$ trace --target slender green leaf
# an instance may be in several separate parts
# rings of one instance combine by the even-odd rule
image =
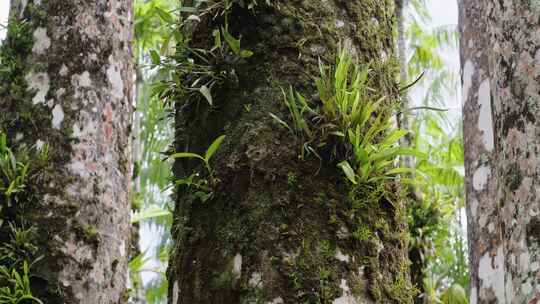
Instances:
[[[254,53],[250,50],[243,49],[245,50],[241,50],[240,55],[240,56],[244,58],[248,58],[252,56],[253,56]]]
[[[413,174],[417,171],[413,168],[401,167],[397,168],[395,168],[390,170],[386,172],[386,175],[406,174]]]
[[[338,164],[338,167],[342,169],[346,176],[353,184],[357,184],[356,177],[354,171],[350,165],[347,161],[343,161]]]
[[[203,95],[210,105],[213,105],[213,99],[209,88],[205,85],[204,85],[199,88],[199,92]]]
[[[154,205],[134,214],[131,219],[131,223],[137,223],[143,220],[148,219],[160,217],[169,216],[171,215],[171,212]]]
[[[231,49],[236,55],[240,55],[241,53],[240,44],[240,40],[233,37],[226,29],[222,27],[222,32],[225,39],[225,40]]]
[[[224,135],[223,135],[214,140],[214,141],[209,147],[206,152],[204,158],[207,163],[209,162],[211,158],[215,153],[222,143],[226,136]]]
[[[154,9],[161,19],[167,23],[173,23],[174,21],[174,17],[168,12],[159,7],[155,7]]]
[[[204,157],[203,157],[199,155],[194,153],[184,152],[178,152],[180,153],[175,153],[170,156],[173,158],[197,158],[203,160],[205,160]]]
[[[291,133],[295,133],[294,132],[287,123],[272,113],[269,113],[269,116],[273,118],[276,122],[288,129]]]

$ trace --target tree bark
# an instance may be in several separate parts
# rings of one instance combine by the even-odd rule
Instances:
[[[335,62],[335,54],[340,43],[357,55],[360,64],[372,62],[378,90],[394,97],[398,96],[396,78],[399,71],[394,52],[395,15],[394,0],[371,1],[262,1],[252,10],[234,4],[228,15],[228,28],[234,37],[242,37],[240,47],[254,51],[254,56],[231,62],[221,62],[220,67],[229,77],[212,91],[213,107],[198,97],[176,100],[176,150],[203,153],[218,135],[228,135],[211,165],[218,182],[213,199],[204,203],[192,199],[182,189],[177,188],[172,235],[174,242],[168,270],[169,286],[169,304],[270,303],[412,303],[413,289],[410,283],[407,253],[407,233],[404,207],[401,201],[374,200],[364,197],[347,197],[347,185],[335,162],[310,157],[303,161],[298,158],[301,142],[282,128],[269,116],[269,112],[286,117],[281,88],[286,89],[291,85],[309,98],[317,99],[313,77],[318,75],[318,58],[325,62]],[[194,20],[192,47],[210,49],[214,43],[213,30],[225,27],[223,17],[211,18],[208,13],[197,24]],[[182,159],[175,162],[175,177],[182,178],[189,175],[198,164],[195,160]]]
[[[540,3],[536,1],[462,1],[460,3],[460,19],[464,120],[464,134],[466,178],[471,284],[471,303],[537,303],[540,299],[540,219],[539,215],[540,203],[536,188],[540,183],[537,157],[540,144],[538,135],[539,125],[537,120],[540,95]]]
[[[46,303],[125,303],[125,296],[129,241],[129,195],[131,170],[130,137],[132,110],[132,68],[131,63],[132,9],[130,0],[14,0],[11,5],[10,30],[2,48],[3,65],[0,74],[0,127],[17,148],[34,146],[41,149],[48,144],[49,158],[47,167],[37,178],[30,181],[33,192],[26,195],[32,200],[18,216],[38,231],[37,245],[43,257],[33,268],[32,286],[36,296]]]
[[[397,32],[397,48],[400,68],[399,81],[402,86],[407,85],[408,79],[408,68],[405,20],[405,13],[409,0],[396,0]],[[409,113],[410,103],[408,91],[402,93],[400,112],[397,119],[397,126],[405,130],[410,130],[410,120]],[[409,168],[413,168],[413,160],[411,156],[401,156],[400,159],[402,166]],[[402,138],[400,142],[403,147],[411,147],[411,136],[408,134]]]

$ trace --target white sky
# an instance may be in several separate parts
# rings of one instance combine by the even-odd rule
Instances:
[[[460,61],[458,48],[451,50],[444,50],[440,54],[444,61],[446,69],[452,71],[457,78],[456,88],[454,88],[455,93],[451,96],[448,94],[444,94],[441,102],[444,104],[444,108],[448,110],[448,117],[450,124],[448,132],[455,131],[455,126],[457,126],[462,117],[461,88],[459,79],[460,71]],[[427,0],[427,8],[431,15],[432,19],[426,26],[431,29],[442,26],[457,26],[458,22],[458,9],[457,0]],[[426,89],[421,83],[412,88],[410,95],[412,102],[416,107],[420,105],[426,93]],[[439,106],[431,104],[431,106],[439,107]],[[416,76],[410,75],[411,79]]]
[[[457,26],[458,22],[458,6],[456,0],[428,0],[428,9],[432,15],[432,19],[431,26],[436,27],[446,25],[453,25]],[[459,54],[457,50],[456,51],[445,54],[447,58],[448,63],[457,68],[459,68]]]
[[[428,0],[428,8],[433,18],[433,23],[435,26],[451,24],[457,24],[458,20],[458,9],[456,0]]]
[[[10,1],[4,0],[0,0],[0,25],[5,25],[7,24],[8,15],[9,9],[9,5]],[[0,40],[2,40],[4,38],[5,34],[5,29],[0,26]]]

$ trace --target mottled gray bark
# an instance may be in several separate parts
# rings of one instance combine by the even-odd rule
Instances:
[[[409,0],[396,0],[397,32],[397,47],[400,69],[400,75],[399,79],[401,86],[405,86],[408,81],[408,65],[407,54],[405,13]],[[410,130],[409,114],[410,102],[407,90],[402,95],[400,111],[401,112],[398,116],[398,126],[405,130]],[[413,159],[409,156],[401,156],[401,162],[402,166],[410,168],[413,166]],[[403,147],[410,147],[411,141],[410,135],[407,135],[402,138],[400,142]]]
[[[252,57],[240,59],[231,56],[212,67],[229,78],[212,90],[213,102],[212,108],[200,95],[177,100],[176,117],[176,150],[204,153],[209,144],[222,133],[228,136],[211,164],[218,182],[212,199],[204,203],[196,199],[184,188],[178,188],[173,230],[174,247],[169,262],[169,304],[306,303],[411,303],[413,291],[410,282],[407,254],[405,209],[401,200],[369,199],[369,192],[347,196],[348,188],[336,162],[323,154],[323,161],[311,154],[304,162],[297,157],[303,143],[270,118],[269,112],[287,117],[281,88],[287,89],[291,85],[313,101],[317,98],[313,77],[318,75],[318,59],[332,64],[340,42],[358,57],[360,64],[373,63],[374,88],[395,101],[398,97],[396,78],[399,72],[394,51],[395,12],[393,0],[371,1],[303,1],[281,0],[276,1],[259,1],[254,10],[233,6],[227,19],[230,32],[236,37],[242,37],[241,46],[254,52]],[[214,43],[213,30],[223,27],[224,18],[209,19],[208,14],[194,24],[193,47],[211,49]],[[200,163],[183,159],[175,163],[175,176],[180,178],[190,174]],[[387,189],[391,194],[398,189]]]
[[[133,198],[131,208],[133,212],[139,212],[141,208],[141,176],[140,176],[142,156],[141,137],[141,114],[140,110],[133,112],[132,131],[132,158],[134,166],[132,179],[133,183]],[[129,272],[130,278],[128,282],[128,287],[130,290],[129,304],[141,304],[145,303],[144,290],[144,286],[142,286],[142,274],[138,272]],[[139,245],[140,237],[140,223],[133,223],[131,226],[130,249],[130,254],[129,259],[132,260],[142,253]],[[135,82],[133,88],[133,106],[137,108],[139,98],[144,98],[141,94],[141,88],[144,81],[140,65],[140,59],[135,64]]]
[[[538,191],[540,167],[537,159],[540,145],[540,125],[538,121],[540,94],[540,3],[536,1],[495,1],[461,0],[460,5],[460,18],[462,73],[464,106],[464,122],[467,204],[471,274],[471,303],[537,303],[540,299],[540,197]]]
[[[38,246],[44,258],[33,266],[32,282],[36,296],[46,303],[60,303],[111,304],[124,303],[125,297],[129,241],[129,195],[131,168],[130,143],[132,87],[131,47],[132,31],[132,4],[130,0],[18,0],[12,2],[10,24],[19,29],[9,31],[4,49],[9,67],[3,71],[0,95],[0,127],[18,147],[49,145],[50,168],[34,181],[39,183],[37,193],[27,193],[34,198],[32,205],[25,206],[23,217],[27,224],[38,228]]]
[[[496,256],[498,248],[502,242],[499,221],[499,211],[495,200],[496,186],[494,175],[485,173],[493,170],[493,155],[494,145],[489,67],[487,51],[490,43],[487,20],[487,15],[484,10],[487,2],[483,1],[460,1],[460,18],[459,22],[461,37],[461,52],[462,66],[464,133],[466,184],[468,225],[469,255],[471,279],[471,302],[477,301],[478,297],[487,298],[494,293],[490,286],[491,282],[481,282],[479,275],[479,258],[486,253]],[[503,266],[498,262],[491,265],[491,270],[499,276],[503,276]],[[471,182],[476,173],[477,180],[476,184]],[[495,289],[504,290],[500,283]],[[478,291],[480,287],[483,290],[480,295]],[[481,120],[479,114],[483,112]]]

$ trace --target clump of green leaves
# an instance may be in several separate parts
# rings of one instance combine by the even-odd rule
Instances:
[[[24,190],[25,185],[28,174],[29,164],[17,160],[11,150],[7,145],[7,139],[4,133],[0,137],[0,192],[6,203],[6,207],[11,207],[12,203],[12,199],[15,194]],[[0,213],[2,209],[2,205],[0,205]],[[0,227],[2,224],[1,219],[0,221]]]
[[[340,160],[338,165],[352,184],[372,183],[384,179],[388,179],[411,170],[406,168],[397,168],[393,166],[395,159],[398,155],[417,155],[414,150],[399,147],[399,139],[406,135],[407,131],[393,128],[391,120],[392,105],[384,95],[380,96],[377,91],[370,87],[370,74],[374,72],[367,65],[362,67],[343,49],[337,58],[335,66],[331,67],[320,64],[320,77],[316,79],[316,84],[320,101],[310,101],[290,87],[287,93],[283,93],[285,103],[289,111],[291,120],[290,124],[270,112],[272,118],[302,140],[302,146],[300,157],[304,158],[306,154],[313,153],[320,157],[319,151],[330,151],[330,160]]]
[[[0,268],[0,304],[32,303],[37,303],[42,304],[44,303],[32,295],[30,283],[29,265],[25,261],[22,270],[22,274],[14,268],[9,268],[5,266],[1,265]]]
[[[24,147],[20,149],[15,153],[9,147],[6,135],[0,133],[0,203],[0,228],[1,228],[5,217],[3,213],[9,208],[19,209],[23,208],[30,199],[25,191],[30,179],[35,178],[39,175],[43,165],[47,163],[48,155],[48,146],[44,145],[40,150],[33,148],[31,149]],[[35,155],[32,159],[30,155]]]
[[[203,202],[204,202],[211,198],[214,194],[213,189],[218,182],[218,181],[210,164],[211,157],[216,153],[226,136],[222,135],[212,142],[212,143],[205,152],[204,156],[196,153],[186,152],[180,152],[172,154],[171,157],[176,158],[185,158],[198,159],[202,161],[207,172],[207,175],[204,175],[200,172],[195,172],[188,176],[188,177],[176,180],[176,186],[184,185],[188,187],[194,187],[195,189],[194,195]]]
[[[161,73],[170,74],[172,79],[155,85],[154,94],[166,99],[172,96],[190,97],[197,96],[203,97],[212,107],[213,101],[211,90],[215,87],[227,81],[235,81],[236,77],[234,67],[238,61],[252,56],[253,52],[249,50],[241,48],[241,40],[236,38],[228,32],[227,28],[223,27],[221,30],[217,29],[213,30],[214,42],[213,47],[209,49],[193,48],[189,46],[189,38],[181,36],[176,39],[180,41],[177,46],[177,50],[175,54],[163,60],[157,54],[152,56],[152,60],[155,65],[161,65]]]
[[[26,202],[24,193],[31,173],[28,152],[24,149],[15,153],[9,148],[6,134],[0,134],[0,233],[5,234],[0,245],[0,304],[27,303],[43,303],[33,296],[30,287],[30,265],[38,260],[37,256],[38,250],[35,244],[35,228],[24,228],[21,221],[17,219],[17,215]],[[36,162],[44,159],[43,151],[36,159]],[[5,238],[10,231],[10,239]],[[9,226],[3,224],[7,222]]]
[[[213,19],[222,14],[227,14],[234,4],[252,8],[256,5],[255,1],[246,4],[242,1],[227,1],[199,2],[193,7],[180,7],[181,16],[180,20],[171,22],[171,27],[175,28],[173,35],[176,42],[176,52],[172,55],[162,59],[156,51],[151,51],[150,56],[154,65],[161,65],[161,73],[171,74],[171,79],[155,85],[155,94],[165,99],[172,96],[191,97],[203,97],[212,107],[213,103],[212,89],[227,81],[236,81],[235,66],[240,61],[253,55],[252,51],[241,47],[241,38],[234,37],[229,31],[227,22],[222,26],[214,29],[212,33],[214,41],[206,47],[192,47],[190,32],[194,22],[198,23],[207,15],[214,15]]]
[[[34,245],[35,235],[35,229],[30,228],[28,229],[18,228],[10,223],[11,239],[0,246],[0,304],[27,303],[43,303],[33,296],[30,286],[30,266],[29,261],[36,262],[40,258],[35,258],[38,248]]]
[[[36,230],[33,228],[18,228],[12,223],[10,223],[9,227],[11,234],[10,242],[6,242],[0,246],[0,264],[5,265],[10,265],[13,267],[19,267],[27,260],[33,260],[38,252],[38,249],[35,245],[35,236]]]

